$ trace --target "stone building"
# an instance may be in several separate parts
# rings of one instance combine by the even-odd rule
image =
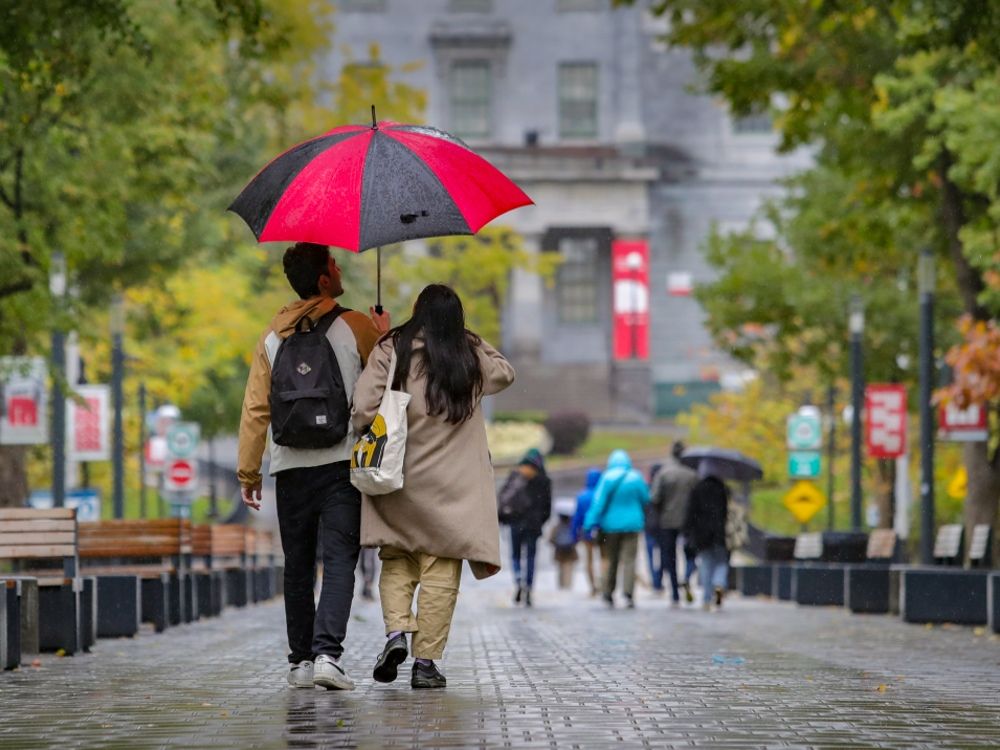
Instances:
[[[743,376],[742,367],[715,350],[703,326],[703,312],[690,293],[692,286],[711,277],[699,247],[714,225],[723,230],[744,229],[763,200],[779,194],[778,179],[808,164],[808,156],[778,157],[768,117],[732,119],[724,104],[691,91],[697,75],[688,52],[669,48],[659,40],[665,26],[642,7],[611,9],[610,0],[338,0],[335,48],[328,62],[330,76],[349,62],[344,45],[361,55],[372,42],[380,46],[382,58],[392,66],[423,62],[406,80],[428,92],[427,122],[458,135],[514,179],[536,202],[496,221],[517,228],[532,251],[562,254],[554,289],[527,273],[516,273],[503,315],[503,349],[518,367],[518,383],[498,398],[497,409],[585,410],[598,420],[643,421],[666,416]]]

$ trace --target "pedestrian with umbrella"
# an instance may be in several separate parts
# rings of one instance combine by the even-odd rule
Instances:
[[[372,124],[341,126],[292,147],[266,165],[229,206],[246,221],[259,242],[290,241],[298,243],[286,253],[286,276],[302,300],[283,309],[262,338],[253,359],[241,423],[239,475],[244,503],[259,510],[261,499],[260,464],[266,437],[271,440],[271,472],[276,477],[279,524],[285,560],[285,594],[291,668],[287,679],[293,686],[349,689],[355,686],[340,663],[354,586],[353,571],[359,555],[360,495],[349,482],[349,459],[355,436],[341,413],[349,410],[354,386],[378,335],[391,325],[381,303],[381,246],[410,239],[475,232],[498,215],[532,202],[516,185],[455,137],[430,127],[378,121],[372,106]],[[370,309],[371,318],[342,309],[335,301],[342,292],[339,267],[326,250],[330,245],[357,253],[375,247],[378,255],[376,304]],[[298,350],[326,354],[319,364],[294,357],[282,358],[301,379],[275,392],[279,350],[292,335],[305,338]],[[318,526],[323,525],[324,586],[313,618],[312,585]],[[327,402],[326,414],[309,404],[300,407],[298,399]],[[275,424],[275,411],[289,416],[288,424]],[[315,340],[325,337],[330,346],[316,346]]]
[[[466,329],[462,302],[450,287],[432,283],[419,294],[410,320],[392,330],[378,343],[354,393],[354,426],[362,434],[375,420],[387,388],[410,395],[406,411],[406,445],[402,464],[403,488],[385,494],[362,498],[361,541],[366,546],[378,547],[382,567],[379,588],[387,640],[372,672],[376,682],[394,682],[399,667],[411,649],[415,660],[411,675],[411,688],[445,688],[447,680],[434,661],[444,656],[465,559],[478,580],[500,571],[499,527],[496,512],[496,495],[481,403],[483,397],[502,391],[514,381],[514,370],[504,357],[478,335]]]
[[[699,580],[703,588],[703,609],[709,610],[714,602],[716,607],[721,607],[728,577],[728,557],[726,527],[730,492],[720,475],[724,472],[721,463],[708,457],[699,463],[697,482],[692,489],[683,530],[688,544],[696,551]]]
[[[239,429],[238,474],[243,502],[256,511],[262,507],[261,462],[266,443],[270,445],[270,472],[275,476],[277,513],[284,558],[284,597],[290,669],[286,680],[296,688],[354,689],[354,683],[340,662],[354,592],[354,572],[359,556],[360,493],[349,482],[349,460],[355,437],[350,427],[350,397],[380,333],[389,327],[388,313],[365,315],[342,307],[336,300],[344,293],[340,270],[326,245],[299,243],[287,249],[283,258],[284,273],[299,299],[281,308],[259,340],[251,361]],[[318,606],[314,602],[317,544],[322,529],[323,580]]]

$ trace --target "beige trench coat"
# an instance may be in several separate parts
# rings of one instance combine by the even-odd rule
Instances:
[[[361,541],[362,546],[392,546],[408,551],[468,561],[476,578],[486,578],[500,571],[499,527],[497,516],[494,475],[488,450],[482,406],[478,401],[472,417],[460,425],[447,424],[441,417],[429,417],[424,396],[425,378],[415,376],[423,353],[423,341],[414,339],[409,378],[404,388],[412,397],[407,408],[408,434],[404,462],[404,485],[401,490],[376,497],[362,496]],[[354,390],[352,422],[359,433],[374,420],[384,392],[393,345],[388,337],[377,343]],[[510,362],[484,341],[477,350],[483,377],[484,395],[496,394],[512,384],[515,374]]]

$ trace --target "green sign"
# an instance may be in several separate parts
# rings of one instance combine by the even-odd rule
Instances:
[[[793,451],[816,451],[822,448],[822,434],[820,417],[818,413],[805,413],[799,412],[789,417],[787,423],[787,447]]]
[[[788,469],[790,477],[795,478],[815,478],[819,476],[821,471],[821,454],[817,451],[794,451],[789,454]]]
[[[166,437],[168,454],[170,458],[179,459],[190,458],[196,451],[200,437],[200,424],[188,422],[178,422],[171,426],[168,431]]]

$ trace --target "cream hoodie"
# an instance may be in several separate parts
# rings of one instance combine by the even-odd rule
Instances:
[[[244,398],[239,432],[238,477],[242,486],[252,486],[261,481],[261,466],[265,444],[270,444],[270,475],[286,469],[319,466],[350,459],[350,452],[356,438],[349,424],[347,437],[336,446],[322,449],[297,449],[276,445],[270,438],[270,407],[271,367],[281,341],[289,336],[304,316],[314,322],[334,308],[336,300],[316,295],[306,300],[296,300],[281,309],[258,341],[252,360]],[[348,311],[338,317],[328,331],[327,337],[337,357],[346,393],[351,396],[358,378],[380,334],[368,315],[355,311]]]

